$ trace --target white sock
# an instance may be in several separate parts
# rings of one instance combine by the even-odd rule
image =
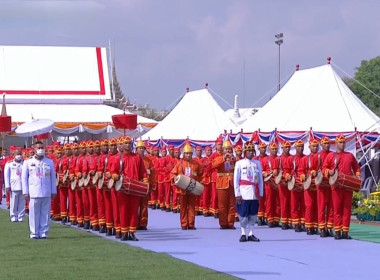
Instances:
[[[245,230],[245,228],[243,227],[241,227],[241,235],[246,235]]]
[[[249,234],[248,236],[252,236],[253,235],[253,231],[251,230],[250,229]]]

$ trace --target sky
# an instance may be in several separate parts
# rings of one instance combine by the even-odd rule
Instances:
[[[275,43],[275,34],[283,33],[283,43],[280,48],[281,86],[287,81],[295,70],[297,64],[303,69],[324,65],[331,56],[333,67],[341,77],[353,76],[360,63],[380,55],[380,0],[357,1],[353,0],[289,1],[277,0],[270,1],[242,0],[147,0],[39,1],[0,0],[0,45],[63,46],[111,47],[111,54],[115,62],[118,80],[125,96],[132,102],[162,110],[171,110],[188,86],[192,90],[202,89],[207,81],[210,90],[223,109],[232,108],[235,94],[239,95],[239,107],[262,107],[276,92],[278,81],[279,47]]]

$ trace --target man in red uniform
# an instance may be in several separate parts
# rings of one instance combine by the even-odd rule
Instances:
[[[262,226],[267,225],[266,218],[266,193],[270,187],[270,185],[266,182],[264,182],[264,191],[263,195],[259,200],[259,205],[257,217],[258,219],[257,224],[258,222],[258,226]],[[270,169],[268,163],[268,157],[266,153],[267,147],[266,143],[262,142],[260,142],[258,146],[259,150],[259,155],[256,159],[260,161],[262,167],[263,173],[264,178],[270,175],[268,170]]]
[[[168,160],[166,147],[162,147],[161,150],[161,155],[158,160],[158,205],[161,210],[164,211],[166,210],[165,200],[167,191],[170,186],[170,174],[171,168],[170,170],[167,168],[170,163]],[[168,175],[169,177],[169,181],[166,180]],[[169,207],[170,209],[170,204]]]
[[[98,155],[94,153],[95,146],[95,142],[90,139],[87,142],[87,146],[86,165],[84,170],[88,179],[88,175],[90,178],[88,184],[83,188],[87,191],[87,195],[89,200],[89,213],[91,226],[93,231],[99,231],[98,207],[97,204],[97,190],[96,185],[93,184],[92,179],[96,172],[99,159]],[[100,143],[97,139],[96,144],[99,151]]]
[[[264,192],[266,199],[266,211],[268,223],[269,227],[273,227],[278,226],[279,220],[280,220],[278,211],[277,207],[277,203],[279,199],[278,186],[274,186],[268,183],[265,183],[265,188]],[[266,170],[263,169],[263,175],[270,176],[274,178],[278,175],[279,165],[279,158],[277,155],[277,142],[272,142],[269,146],[270,154],[267,160]]]
[[[167,164],[165,170],[164,182],[165,186],[165,204],[166,212],[169,212],[173,210],[172,206],[173,192],[171,182],[171,171],[174,167],[177,161],[173,160],[174,152],[174,146],[172,145],[168,145],[168,149],[169,153],[166,157]]]
[[[218,172],[216,168],[212,167],[211,180],[211,202],[210,209],[211,213],[215,216],[213,217],[217,219],[219,218],[218,199],[217,180],[218,175],[217,174]],[[215,151],[210,157],[210,161],[213,162],[215,158],[220,157],[218,156],[223,156],[223,142],[221,137],[216,140],[215,145]]]
[[[98,176],[98,179],[96,183],[97,189],[98,216],[99,222],[99,233],[107,233],[107,227],[106,220],[107,222],[106,202],[106,198],[107,192],[110,196],[110,191],[104,181],[106,177],[107,168],[108,160],[108,139],[104,139],[100,141],[100,154],[98,158],[99,160],[96,171]],[[112,212],[112,208],[109,204],[108,220],[112,222],[109,226],[110,230],[108,233],[110,236],[112,233],[113,222]],[[95,153],[98,154],[99,150],[95,144]],[[100,180],[103,180],[102,186],[100,181]],[[111,204],[111,198],[109,200]]]
[[[233,156],[232,146],[229,140],[228,140],[223,143],[223,155],[217,156],[212,162],[212,167],[217,170],[217,177],[216,186],[218,193],[219,224],[221,229],[235,229],[234,225],[235,219],[236,208],[235,207],[235,197],[233,183],[233,175],[235,163],[235,159]]]
[[[113,185],[109,191],[111,192],[106,194],[106,215],[107,231],[107,235],[109,235],[109,227],[113,222],[114,232],[111,233],[116,235],[116,238],[120,238],[122,237],[120,221],[119,209],[118,196],[115,189]],[[117,181],[122,172],[121,168],[123,159],[122,155],[118,152],[117,141],[119,141],[114,138],[109,140],[109,148],[110,154],[108,158],[107,171],[107,175],[109,181],[111,178],[115,181]],[[111,210],[113,220],[111,221],[107,220],[107,215],[110,219],[109,212]],[[108,188],[107,186],[104,187]]]
[[[334,215],[331,194],[331,188],[327,181],[324,186],[317,186],[318,220],[320,231],[320,237],[334,237],[333,229],[334,221]],[[320,161],[318,170],[322,173],[322,167],[325,160],[330,152],[331,154],[330,147],[330,139],[324,135],[321,139],[322,152],[321,150],[320,155]]]
[[[307,232],[307,236],[308,235],[318,234],[317,210],[317,196],[316,189],[309,188],[304,190],[305,215],[305,223]],[[320,159],[318,151],[319,149],[319,142],[315,139],[309,142],[310,153],[307,157],[307,175],[314,179],[316,175],[319,168],[319,163]]]
[[[282,144],[282,154],[280,157],[279,167],[282,172],[282,179],[278,185],[279,191],[280,204],[281,212],[281,216],[282,230],[286,230],[291,228],[291,218],[290,211],[291,199],[290,192],[288,189],[287,183],[291,178],[291,174],[293,163],[293,158],[290,154],[291,143],[288,141],[283,141]]]
[[[50,214],[52,218],[52,220],[56,221],[60,221],[62,220],[60,210],[60,187],[59,180],[57,180],[57,196],[55,196],[55,198],[51,200],[51,209]],[[59,166],[58,162],[61,161],[62,155],[62,150],[60,147],[56,147],[54,151],[54,156],[49,155],[51,156],[50,157],[53,161],[55,167],[56,175],[59,176],[59,173],[57,172],[59,168]]]
[[[79,186],[80,181],[85,175],[85,166],[87,165],[86,158],[86,145],[87,147],[86,141],[82,140],[79,145],[79,154],[76,162],[75,173],[76,174],[78,187],[76,189],[75,196],[76,194],[77,209],[78,223],[78,227],[83,227],[88,230],[90,226],[89,207],[89,201],[88,197],[87,192],[83,186]]]
[[[328,154],[323,164],[323,172],[326,177],[333,176],[335,172],[340,172],[337,174],[343,174],[349,176],[355,176],[360,179],[360,167],[353,154],[345,151],[346,140],[344,135],[340,134],[336,139],[337,152]],[[333,185],[332,188],[332,197],[334,213],[334,219],[335,239],[352,239],[348,234],[350,225],[353,191],[347,188],[343,188]]]
[[[179,201],[179,192],[177,191],[177,187],[174,183],[172,179],[171,181],[172,197],[172,209],[173,213],[178,213],[180,209]],[[174,148],[173,155],[172,160],[171,158],[172,164],[174,167],[180,160],[180,149],[178,148]]]
[[[71,225],[78,225],[80,220],[80,224],[83,226],[83,209],[81,196],[81,192],[76,188],[74,190],[70,187],[69,190],[69,213]],[[76,173],[75,171],[78,159],[79,153],[79,147],[77,143],[72,143],[71,148],[72,154],[70,159],[69,162],[70,163],[69,168],[70,186],[73,181],[75,181]],[[77,198],[77,194],[78,196],[80,198]]]
[[[149,181],[149,189],[150,191],[156,188],[156,179],[154,167],[152,162],[150,158],[145,155],[145,151],[146,149],[143,141],[138,141],[136,147],[137,154],[141,156],[142,159],[147,172],[147,174]],[[140,198],[139,213],[138,225],[137,230],[147,230],[148,220],[148,203],[149,193],[148,196]]]
[[[302,139],[295,142],[296,155],[293,158],[293,165],[292,174],[295,178],[296,182],[295,184],[301,184],[300,188],[296,188],[296,185],[291,192],[291,214],[292,222],[295,227],[295,232],[301,232],[305,230],[304,227],[305,220],[304,217],[305,210],[304,197],[304,191],[302,183],[306,180],[307,164],[307,157],[303,153],[304,147],[304,143]]]
[[[69,222],[68,211],[68,197],[69,187],[70,189],[68,174],[69,176],[69,167],[70,163],[69,163],[71,156],[71,145],[68,143],[66,143],[63,148],[63,156],[58,161],[58,166],[56,167],[56,171],[59,176],[59,182],[58,189],[59,193],[60,205],[61,223],[64,224],[68,222]],[[76,218],[75,216],[74,221]]]
[[[173,181],[178,174],[183,174],[199,182],[201,181],[202,175],[202,171],[200,165],[196,161],[192,159],[192,147],[188,144],[186,144],[183,150],[184,158],[178,162],[171,172]],[[180,216],[180,221],[182,230],[195,230],[195,210],[196,196],[186,191],[181,189],[180,202],[181,207]]]
[[[151,159],[154,166],[154,168],[156,172],[156,189],[151,192],[150,196],[150,200],[148,203],[148,207],[152,208],[153,210],[157,209],[157,206],[159,208],[158,189],[159,176],[158,173],[160,172],[159,157],[159,150],[158,146],[154,146],[151,150],[152,152]]]
[[[198,164],[202,167],[202,171],[204,169],[203,166],[203,164],[204,160],[202,156],[203,150],[201,146],[196,146],[196,155],[194,159],[194,160],[198,162]],[[196,196],[196,206],[195,211],[196,215],[202,215],[203,213],[202,203],[201,198],[202,200],[202,195],[198,196]],[[203,192],[202,193],[203,195]]]
[[[141,198],[137,196],[119,191],[118,193],[118,199],[120,210],[120,221],[122,237],[121,238],[122,241],[130,240],[134,241],[138,241],[135,235],[137,229],[138,221],[138,211],[140,203]],[[147,183],[149,182],[147,173],[141,156],[132,152],[132,139],[127,136],[124,139],[123,148],[124,152],[122,162],[122,168],[121,168],[123,176],[132,179],[140,181]],[[117,174],[113,173],[113,177],[117,180],[120,179],[115,176],[120,176]]]
[[[210,209],[211,201],[211,187],[212,189],[211,180],[211,176],[212,170],[211,161],[210,157],[212,152],[212,148],[208,145],[205,149],[205,156],[202,160],[203,172],[202,184],[204,185],[204,189],[201,195],[202,208],[204,217],[205,216],[206,217],[213,215]]]

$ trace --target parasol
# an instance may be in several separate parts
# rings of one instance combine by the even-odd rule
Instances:
[[[29,137],[46,133],[51,132],[52,129],[54,125],[54,121],[49,119],[34,119],[30,122],[27,122],[22,124],[18,127],[17,127],[15,131],[17,135],[18,136],[25,137]]]

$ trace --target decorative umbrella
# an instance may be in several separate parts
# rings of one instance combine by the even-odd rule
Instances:
[[[49,119],[34,119],[30,122],[27,122],[22,124],[18,127],[17,127],[15,131],[17,135],[18,136],[25,137],[29,137],[42,134],[51,132],[54,125],[54,121]]]
[[[137,115],[135,114],[124,114],[126,113],[118,115],[113,115],[112,118],[113,123],[116,128],[119,129],[124,129],[124,136],[125,134],[125,129],[132,130],[136,129],[137,127]]]
[[[3,97],[2,110],[0,118],[0,132],[3,133],[10,132],[11,130],[11,116],[7,116],[5,101],[5,93],[3,93]]]

